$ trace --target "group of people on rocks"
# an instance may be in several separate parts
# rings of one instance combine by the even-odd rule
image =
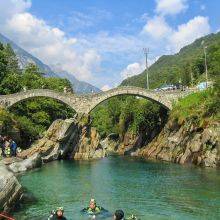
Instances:
[[[83,213],[85,213],[89,215],[90,217],[90,219],[96,219],[96,217],[100,214],[104,212],[105,213],[109,213],[107,210],[102,207],[97,205],[95,199],[91,199],[88,207],[80,211]],[[63,207],[59,207],[54,211],[52,211],[50,216],[49,216],[48,220],[67,220],[67,219],[64,215],[64,211]],[[137,220],[137,217],[133,215],[127,218],[125,218],[125,215],[123,211],[121,210],[116,210],[113,216],[113,220]]]
[[[16,157],[17,155],[17,151],[19,150],[17,145],[15,141],[11,138],[7,136],[4,136],[0,135],[0,145],[2,157],[13,157],[11,156]]]

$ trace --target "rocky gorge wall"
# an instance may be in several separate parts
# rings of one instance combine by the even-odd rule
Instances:
[[[216,122],[208,125],[204,128],[203,128],[192,123],[186,123],[181,125],[176,121],[170,119],[162,131],[151,143],[136,151],[136,152],[132,155],[149,159],[155,159],[173,162],[183,164],[193,164],[201,166],[212,167],[220,167],[220,139],[219,141],[220,133],[220,124]]]

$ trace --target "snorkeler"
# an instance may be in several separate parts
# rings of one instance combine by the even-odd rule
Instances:
[[[123,220],[124,218],[124,212],[121,210],[116,210],[114,214],[114,218],[113,216],[114,220]]]
[[[121,210],[116,210],[113,217],[114,220],[138,220],[138,218],[132,214],[131,216],[125,218],[124,216],[125,216],[123,211]]]
[[[51,215],[49,216],[48,220],[67,220],[64,216],[64,211],[63,207],[59,207],[55,210],[57,211],[52,211]]]
[[[106,211],[108,210],[106,210],[102,207],[101,206],[97,206],[95,199],[91,199],[89,205],[89,207],[83,209],[82,212],[85,212],[90,215],[95,215],[101,213],[103,211],[107,212]]]

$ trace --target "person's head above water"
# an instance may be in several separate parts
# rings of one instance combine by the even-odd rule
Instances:
[[[96,208],[96,203],[95,199],[91,199],[89,204],[89,208],[94,209]]]
[[[62,217],[64,212],[64,211],[63,207],[58,207],[56,211],[56,215],[59,217]]]
[[[124,212],[121,210],[116,210],[114,216],[114,220],[123,220],[124,218]]]

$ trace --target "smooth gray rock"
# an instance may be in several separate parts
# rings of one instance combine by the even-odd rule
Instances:
[[[9,169],[13,172],[15,173],[24,172],[28,170],[40,167],[42,163],[41,156],[39,153],[37,153],[33,155],[27,159],[24,160],[20,162],[15,162],[9,165]]]
[[[14,205],[19,201],[22,195],[22,188],[16,177],[14,175],[1,161],[0,164],[0,207],[3,210],[8,212],[13,209]]]

